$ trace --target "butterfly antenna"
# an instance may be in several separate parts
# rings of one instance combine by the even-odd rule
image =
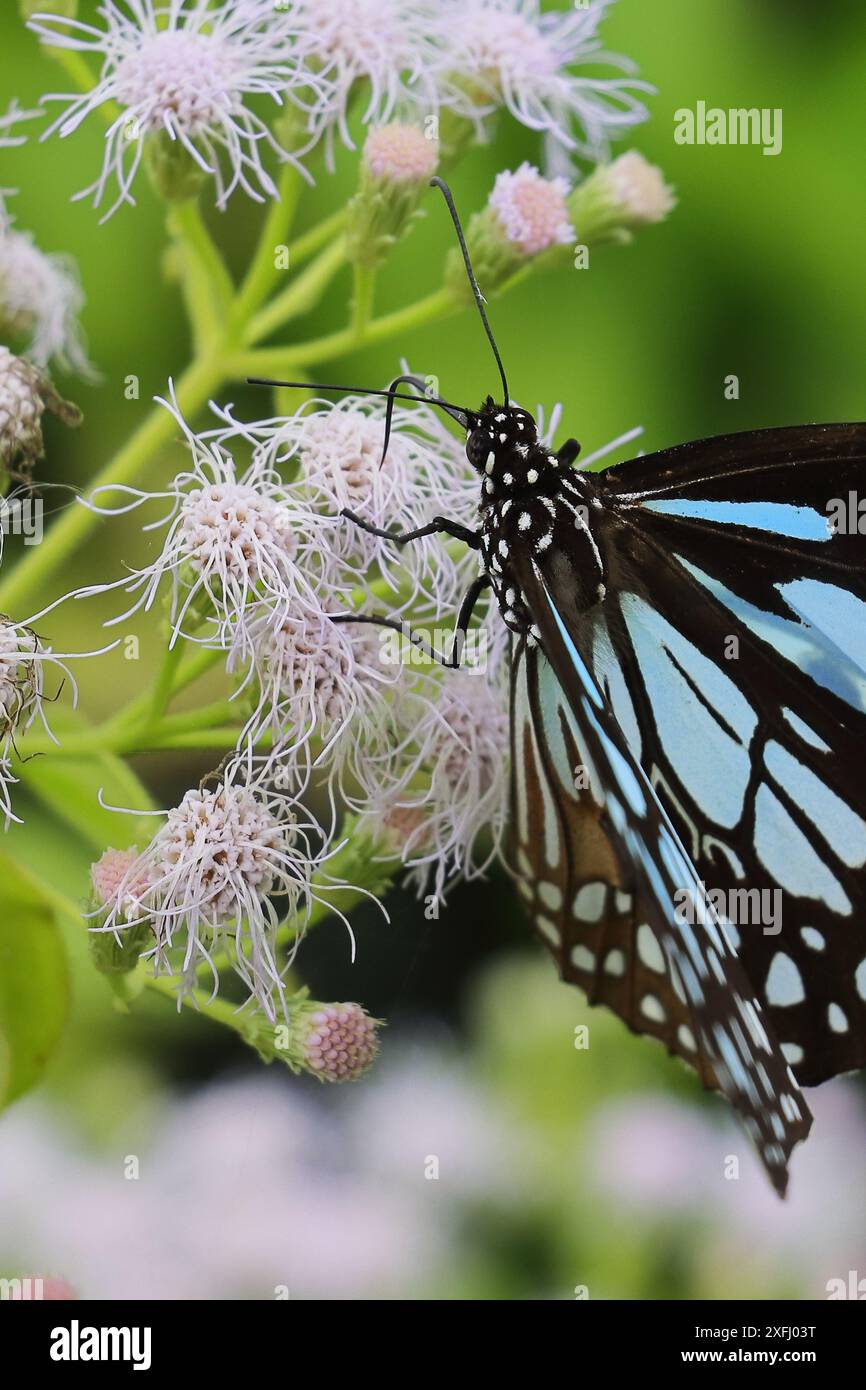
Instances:
[[[509,405],[509,393],[505,371],[496,342],[485,311],[484,300],[473,271],[466,241],[450,188],[440,177],[434,175],[429,184],[438,188],[443,195],[456,231],[468,278],[482,322],[496,361],[502,383],[505,405]]]
[[[385,397],[389,399],[389,403],[395,399],[405,400],[416,403],[422,401],[440,407],[465,428],[469,413],[468,408],[460,407],[439,397],[395,392],[391,389],[377,389],[325,383],[311,383],[307,381],[289,381],[261,378],[246,378],[246,384],[258,386],[296,388],[318,391],[330,391],[341,393]],[[415,381],[416,379],[409,377],[400,377],[398,381]]]

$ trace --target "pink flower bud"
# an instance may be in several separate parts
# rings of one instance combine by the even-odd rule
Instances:
[[[370,1066],[378,1050],[377,1023],[357,1003],[338,1003],[319,1006],[304,1017],[302,1025],[301,1050],[304,1064],[322,1080],[332,1082],[355,1080]]]

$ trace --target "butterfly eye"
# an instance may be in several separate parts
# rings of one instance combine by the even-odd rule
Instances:
[[[475,429],[468,434],[466,445],[466,454],[473,467],[480,469],[486,460],[491,447],[491,438],[486,430]]]

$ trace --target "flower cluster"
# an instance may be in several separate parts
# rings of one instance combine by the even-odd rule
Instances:
[[[538,0],[275,0],[174,0],[168,7],[149,0],[105,0],[99,25],[54,15],[36,16],[29,24],[45,44],[102,58],[100,81],[86,94],[47,94],[45,101],[60,101],[63,109],[45,134],[72,135],[92,113],[113,103],[100,174],[81,194],[100,206],[111,197],[106,215],[133,199],[135,177],[145,159],[163,194],[188,197],[202,179],[213,178],[220,208],[238,187],[256,200],[277,192],[263,155],[269,153],[274,164],[301,160],[321,143],[332,168],[337,140],[352,148],[352,119],[374,128],[400,118],[434,139],[441,121],[449,127],[448,154],[473,135],[483,135],[498,109],[544,137],[547,161],[555,175],[570,171],[575,156],[593,161],[607,156],[609,142],[647,118],[642,96],[652,88],[634,78],[630,61],[602,50],[597,31],[612,0],[596,0],[571,12],[542,12]],[[261,95],[270,100],[277,118],[269,126],[250,102]],[[599,77],[585,68],[610,67],[624,75]]]
[[[73,597],[117,596],[111,628],[156,609],[163,619],[167,646],[156,682],[108,723],[114,752],[187,746],[219,748],[219,767],[160,813],[152,835],[137,820],[131,848],[108,849],[93,867],[88,918],[93,961],[124,1000],[150,964],[156,989],[173,976],[178,1001],[225,1017],[262,1056],[334,1081],[361,1075],[376,1053],[376,1024],[357,1005],[310,1002],[287,975],[307,924],[332,913],[352,929],[339,904],[379,895],[398,869],[439,902],[457,878],[482,874],[502,851],[509,784],[508,635],[488,594],[478,604],[459,672],[451,669],[454,614],[478,575],[478,552],[433,534],[398,543],[443,515],[475,528],[479,485],[450,421],[464,416],[440,397],[436,379],[399,374],[400,398],[353,391],[334,404],[309,393],[297,410],[249,422],[216,402],[205,428],[194,417],[227,379],[261,379],[262,363],[288,360],[304,379],[310,363],[362,345],[373,317],[374,273],[418,218],[431,177],[451,165],[470,140],[488,138],[499,115],[540,135],[538,161],[498,173],[485,206],[467,222],[466,242],[483,290],[494,293],[532,268],[567,262],[574,244],[628,240],[634,228],[663,218],[673,201],[661,175],[634,151],[608,163],[609,144],[647,116],[629,61],[603,51],[597,31],[613,0],[544,12],[538,0],[103,0],[94,19],[30,10],[29,28],[79,74],[99,70],[88,90],[44,97],[61,108],[44,135],[72,136],[99,111],[106,126],[101,166],[85,195],[105,216],[134,201],[141,171],[170,206],[168,268],[183,285],[196,360],[161,403],[187,450],[186,466],[157,491],[136,485],[166,426],[154,415],[80,505],[101,517],[143,513],[148,556],[113,579],[78,588]],[[47,364],[92,375],[78,324],[83,299],[74,268],[16,228],[0,206],[0,473],[28,472],[41,455],[44,409],[74,424],[77,413],[51,387]],[[9,822],[16,738],[44,717],[42,671],[55,657],[28,625],[0,618],[0,812]],[[275,198],[244,281],[237,286],[194,202],[209,184],[221,210],[238,189],[258,202]],[[296,189],[359,142],[357,187],[345,208],[285,247]],[[351,321],[305,359],[301,342],[273,343],[274,331],[312,307],[331,274],[348,262],[354,282]],[[440,288],[414,308],[442,317],[472,300],[461,246],[445,260]],[[223,697],[203,709],[169,710],[175,695],[212,667],[222,667]],[[0,146],[20,143],[18,123],[36,114],[13,107],[0,122]],[[248,995],[239,1011],[214,996],[232,971]],[[279,254],[288,249],[292,283],[271,296]],[[582,179],[573,162],[605,160]],[[297,276],[295,254],[316,258]],[[558,412],[539,433],[551,443]]]

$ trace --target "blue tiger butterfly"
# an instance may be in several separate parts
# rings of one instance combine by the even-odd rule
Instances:
[[[718,1088],[737,1111],[780,1195],[787,1189],[789,1155],[813,1122],[801,1089],[866,1064],[866,777],[866,545],[858,527],[833,524],[831,503],[866,485],[866,424],[807,425],[730,434],[665,449],[592,474],[574,468],[580,446],[571,439],[555,452],[540,441],[532,415],[510,403],[508,385],[450,192],[434,178],[448,203],[479,312],[500,372],[503,399],[471,410],[434,398],[466,431],[466,455],[482,479],[477,531],[441,517],[413,532],[391,534],[346,511],[350,521],[400,544],[437,532],[458,538],[479,552],[483,569],[460,608],[449,665],[457,665],[474,604],[490,588],[511,634],[512,852],[520,893],[563,978],[686,1061],[706,1086]],[[719,904],[750,906],[756,893],[781,895],[782,921],[746,926]],[[388,390],[385,448],[397,386],[418,380],[404,375]],[[396,619],[371,615],[364,620],[404,630]]]

